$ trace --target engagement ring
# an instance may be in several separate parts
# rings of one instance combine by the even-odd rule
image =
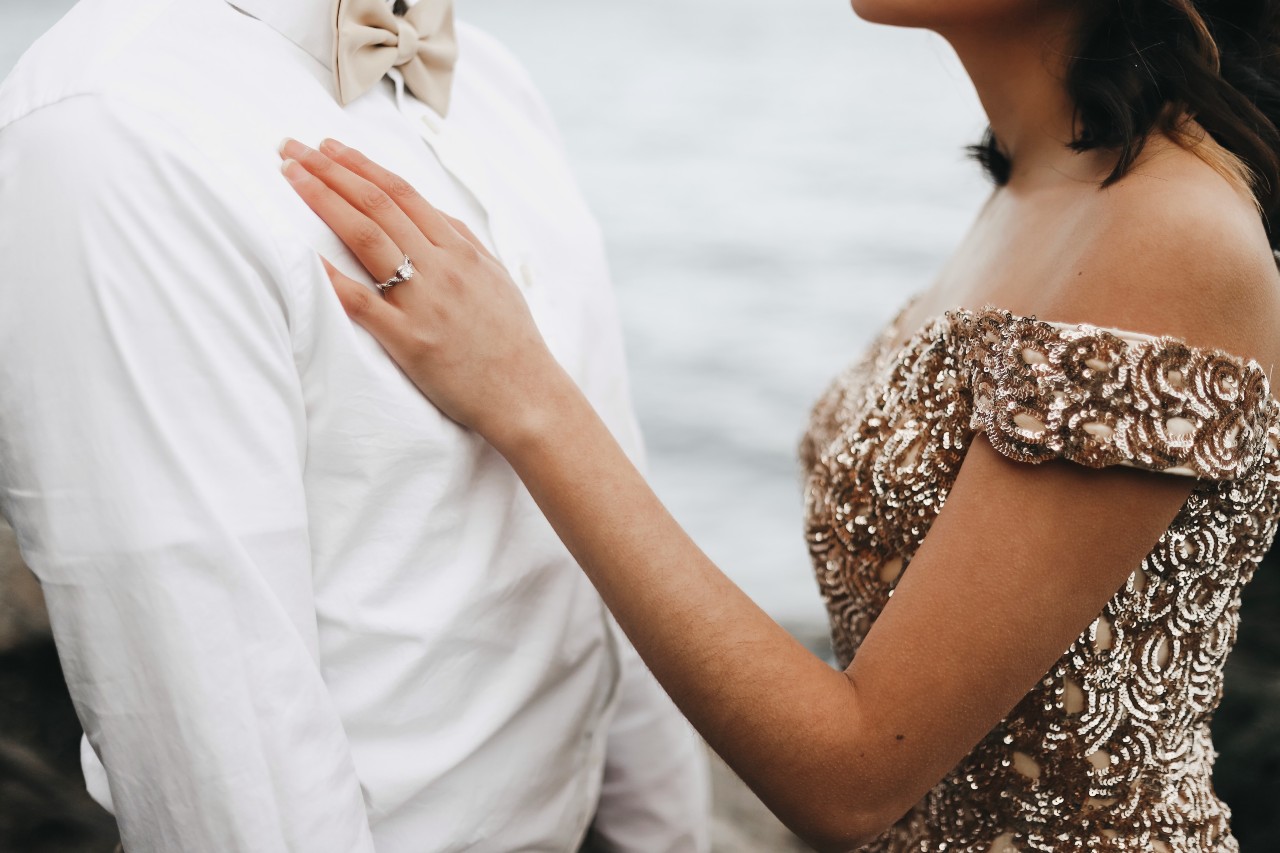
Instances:
[[[396,270],[394,275],[385,282],[377,285],[380,292],[385,296],[388,290],[397,285],[411,280],[417,274],[413,262],[409,256],[405,254],[403,262]]]

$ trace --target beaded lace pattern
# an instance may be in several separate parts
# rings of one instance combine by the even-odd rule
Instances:
[[[1210,719],[1221,695],[1224,661],[1236,638],[1240,593],[1274,538],[1280,506],[1280,409],[1259,366],[1222,352],[1193,348],[1177,340],[1045,322],[990,309],[953,311],[933,320],[900,346],[895,322],[860,362],[840,377],[818,405],[801,451],[806,471],[807,539],[830,617],[838,663],[847,667],[941,509],[972,441],[981,432],[1003,456],[1030,463],[1062,458],[1091,467],[1126,465],[1199,479],[1193,493],[1161,540],[1101,613],[1009,715],[905,817],[866,849],[870,851],[1159,851],[1177,853],[1238,850],[1228,828],[1229,810],[1213,793]]]

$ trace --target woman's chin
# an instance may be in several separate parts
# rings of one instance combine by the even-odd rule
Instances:
[[[1038,14],[1035,5],[1022,0],[850,0],[854,13],[867,22],[896,26],[940,30],[956,27],[1007,22],[1021,16]]]
[[[926,26],[928,16],[921,7],[929,5],[918,0],[851,0],[852,9],[858,17],[868,22],[893,26],[919,27]]]

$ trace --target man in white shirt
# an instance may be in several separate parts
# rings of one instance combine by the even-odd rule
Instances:
[[[459,26],[456,51],[390,19],[388,72],[357,93],[339,72],[342,5],[329,0],[84,0],[21,61],[0,90],[0,506],[45,591],[66,676],[86,731],[85,770],[90,791],[117,814],[128,853],[576,851],[591,828],[599,848],[642,853],[706,850],[706,783],[700,748],[502,458],[429,405],[371,337],[346,319],[317,257],[320,252],[354,275],[360,266],[278,175],[280,139],[339,137],[393,168],[483,238],[520,280],[548,341],[632,453],[639,454],[616,315],[598,230],[573,182],[543,104],[515,61],[486,34]],[[407,64],[418,48],[434,67],[432,107],[418,99],[424,70]]]

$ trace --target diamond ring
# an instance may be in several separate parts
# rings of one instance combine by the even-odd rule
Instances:
[[[394,275],[385,282],[377,285],[380,292],[385,296],[388,290],[397,285],[408,281],[414,278],[416,274],[416,270],[412,260],[408,255],[405,255],[403,262],[396,270]]]

